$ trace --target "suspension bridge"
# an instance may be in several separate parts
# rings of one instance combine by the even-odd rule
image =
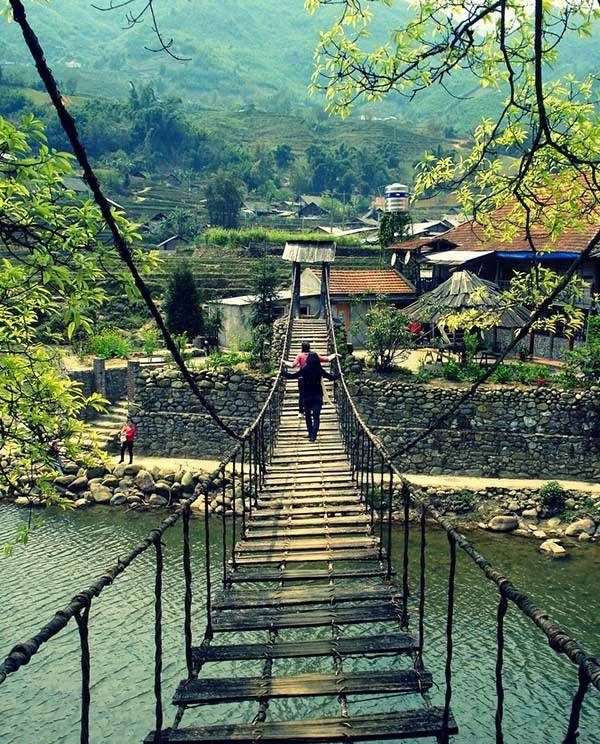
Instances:
[[[81,644],[81,744],[90,743],[91,659],[88,637],[93,602],[141,553],[154,548],[156,562],[154,640],[154,727],[144,744],[212,742],[329,742],[388,741],[428,738],[442,744],[460,732],[452,712],[453,620],[457,548],[464,551],[498,589],[495,714],[491,726],[498,744],[504,741],[504,620],[509,604],[529,618],[547,638],[553,652],[564,654],[578,671],[571,708],[565,712],[564,732],[556,740],[568,744],[577,742],[581,709],[589,689],[600,690],[600,664],[484,558],[428,503],[415,493],[356,409],[342,375],[339,381],[327,385],[318,441],[308,441],[304,422],[297,416],[297,385],[278,376],[259,415],[217,469],[225,496],[226,483],[232,489],[232,513],[209,518],[209,486],[204,486],[204,563],[206,595],[199,601],[192,596],[190,499],[186,500],[126,556],[79,594],[30,640],[15,646],[0,666],[0,684],[34,657],[40,647],[75,619]],[[184,615],[183,644],[188,675],[172,693],[174,714],[166,721],[162,672],[164,654],[162,625],[163,534],[179,521],[183,531]],[[427,557],[426,520],[433,520],[448,536],[448,571],[445,644],[434,652],[445,657],[444,678],[436,681],[428,670],[424,625]],[[315,350],[336,352],[334,325],[326,293],[324,319],[295,319],[291,308],[281,359],[294,357],[303,339],[310,339]],[[272,701],[295,698],[330,699],[338,709],[335,713],[285,720],[268,716]],[[255,708],[247,723],[201,724],[206,706],[248,702]],[[249,662],[255,671],[251,676],[218,675],[219,662]],[[399,503],[402,516],[402,545],[398,555],[393,555],[392,516]],[[360,713],[360,700],[375,695],[379,700],[379,713]],[[444,690],[444,705],[432,706],[428,692],[434,683]],[[409,562],[410,530],[417,532],[418,561]],[[210,532],[218,528],[221,534],[219,556],[211,545]],[[355,663],[362,658],[380,660],[375,669]],[[302,660],[302,673],[292,674],[293,660]]]

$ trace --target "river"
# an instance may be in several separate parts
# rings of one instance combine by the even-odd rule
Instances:
[[[0,653],[3,657],[14,643],[29,638],[79,589],[84,588],[143,537],[161,519],[159,515],[97,508],[75,513],[49,511],[41,513],[43,521],[26,547],[18,546],[10,559],[0,559]],[[91,742],[117,744],[140,742],[153,727],[153,597],[154,563],[152,551],[147,551],[94,602],[90,622],[92,665]],[[539,554],[536,542],[477,532],[471,536],[477,547],[595,655],[600,657],[600,546],[573,544],[567,561],[552,561]],[[78,726],[80,703],[79,641],[74,622],[0,687],[0,741],[5,744],[71,744],[79,741]],[[541,633],[515,609],[510,607],[506,620],[505,701],[505,742],[537,744],[559,744],[562,740],[578,675],[570,663],[550,650]],[[455,742],[485,744],[494,742],[495,679],[495,620],[497,593],[467,557],[459,551],[455,620],[452,707],[461,731]],[[177,526],[166,534],[163,613],[165,642],[163,684],[166,725],[172,721],[170,698],[178,681],[185,676],[182,628],[181,533]],[[428,542],[425,662],[439,687],[430,694],[433,704],[443,703],[447,564],[447,541],[443,533],[429,530]],[[337,714],[337,702],[318,699],[273,701],[268,709],[270,719]],[[204,626],[202,602],[203,586],[202,523],[193,521],[195,639],[199,640]],[[255,703],[202,708],[183,722],[250,721],[258,709]],[[597,744],[600,740],[600,692],[590,689],[584,707],[579,744]],[[0,504],[0,543],[13,534],[16,526],[27,518],[26,511]],[[238,662],[221,666],[219,672],[240,676],[260,674],[260,663]],[[388,667],[389,660],[351,659],[344,663],[345,670]],[[351,701],[351,713],[385,710],[378,698]],[[308,660],[298,660],[284,669],[289,673],[307,671]],[[400,566],[401,533],[395,534],[396,566]],[[214,554],[219,554],[219,529],[214,529]],[[283,673],[282,662],[274,662],[274,674]],[[410,701],[397,697],[398,708],[408,706]],[[411,574],[415,588],[418,575]]]

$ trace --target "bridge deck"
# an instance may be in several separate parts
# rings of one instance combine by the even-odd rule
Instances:
[[[263,662],[258,675],[225,677],[208,674],[181,682],[172,701],[182,707],[257,701],[260,707],[255,722],[182,727],[164,730],[161,741],[192,744],[198,742],[340,742],[436,738],[441,742],[458,731],[451,714],[444,734],[444,709],[429,706],[425,694],[432,684],[431,675],[418,664],[418,644],[409,633],[399,632],[403,598],[387,575],[387,561],[347,459],[331,397],[331,385],[327,383],[318,441],[308,441],[304,421],[297,416],[297,384],[288,380],[276,447],[265,481],[226,573],[226,589],[214,597],[212,608],[213,643],[193,649],[196,668],[223,661]],[[330,698],[339,703],[339,715],[324,718],[320,714],[300,720],[266,721],[268,704],[274,698]],[[327,339],[324,321],[294,321],[290,355],[295,356],[303,339],[309,339],[314,350],[326,351]],[[365,695],[381,698],[377,714],[351,715],[348,708]],[[266,640],[235,644],[226,633],[267,631]],[[415,708],[399,710],[397,695],[417,695]],[[287,673],[285,659],[304,659],[300,674]],[[369,669],[357,671],[355,662],[362,657],[369,657]],[[331,673],[323,673],[323,657],[331,657]],[[346,658],[355,659],[351,673],[343,670]],[[283,674],[274,675],[274,659]],[[375,670],[372,666],[374,658],[382,660]],[[330,638],[325,637],[323,628],[330,628]],[[155,741],[151,733],[145,742]]]

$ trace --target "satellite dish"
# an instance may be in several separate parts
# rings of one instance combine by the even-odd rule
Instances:
[[[391,258],[391,264],[392,268],[396,263],[397,259],[397,254],[395,253],[394,252]]]

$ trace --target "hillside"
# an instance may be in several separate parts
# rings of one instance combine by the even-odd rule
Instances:
[[[323,8],[314,17],[305,13],[302,1],[281,4],[280,0],[221,0],[217,3],[209,0],[161,0],[155,4],[164,39],[173,39],[173,51],[185,60],[177,62],[165,54],[148,51],[157,47],[157,41],[147,21],[126,30],[125,14],[143,6],[137,1],[110,12],[98,11],[88,2],[54,0],[50,3],[28,4],[28,14],[43,44],[55,73],[69,93],[126,98],[131,80],[139,87],[150,83],[161,96],[177,95],[186,106],[222,109],[252,105],[273,112],[288,113],[304,106],[323,107],[322,98],[307,100],[306,91],[312,69],[312,56],[319,30],[325,29],[337,7]],[[393,114],[414,129],[431,124],[438,132],[449,126],[462,135],[484,115],[492,115],[502,97],[498,91],[480,88],[472,77],[459,70],[446,80],[453,97],[435,85],[421,93],[415,103],[398,96],[390,96],[383,104],[366,106],[361,102],[358,110],[382,117]],[[593,70],[594,39],[566,38],[561,45],[561,54],[548,73],[556,76],[569,72],[579,77]],[[1,62],[7,71],[30,61],[17,26],[1,22],[0,31]],[[397,2],[392,8],[377,4],[374,40],[383,40],[406,14],[406,7]],[[30,65],[25,75],[33,80],[34,72]]]

